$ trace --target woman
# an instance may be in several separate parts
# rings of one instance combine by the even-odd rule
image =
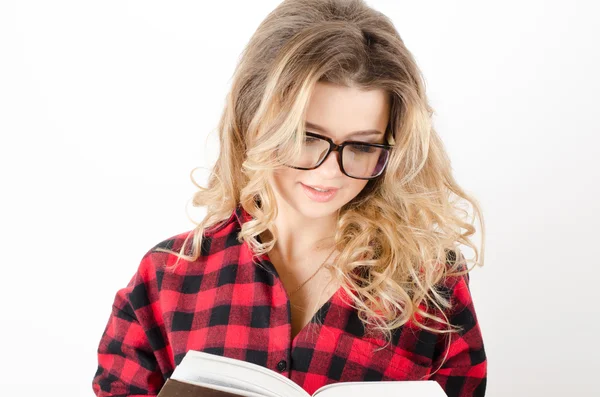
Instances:
[[[431,124],[431,112],[418,68],[389,19],[358,0],[284,1],[264,20],[251,39],[236,70],[226,106],[219,125],[221,151],[206,188],[201,188],[194,196],[194,205],[207,207],[207,215],[194,230],[166,239],[147,252],[128,286],[118,291],[98,351],[99,366],[92,385],[97,395],[156,395],[188,350],[199,350],[257,363],[289,377],[311,394],[325,384],[342,381],[432,379],[438,381],[449,396],[484,396],[488,363],[468,286],[468,269],[457,245],[464,244],[478,251],[469,238],[476,230],[461,218],[460,200],[471,203],[484,227],[478,205],[453,180],[449,158]]]

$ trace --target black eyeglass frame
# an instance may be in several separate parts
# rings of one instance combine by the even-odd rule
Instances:
[[[305,134],[311,137],[323,140],[329,143],[329,147],[327,152],[319,162],[315,166],[310,168],[298,167],[287,165],[288,167],[301,170],[312,170],[317,168],[326,160],[330,153],[334,151],[338,152],[338,164],[343,174],[354,179],[369,180],[374,179],[382,175],[386,167],[389,160],[389,152],[393,147],[393,145],[372,143],[356,141],[346,141],[338,145],[334,143],[331,138],[318,134],[306,131]],[[345,170],[343,166],[342,153],[344,147],[351,144],[379,148],[384,149],[388,152],[386,158],[385,162],[382,167],[380,172],[376,175],[369,177],[361,178],[349,175]]]

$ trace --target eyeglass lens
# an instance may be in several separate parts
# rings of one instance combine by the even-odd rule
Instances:
[[[348,175],[359,178],[368,178],[378,175],[382,170],[387,161],[388,151],[384,149],[360,144],[347,144],[342,151],[342,162],[344,170]],[[313,168],[322,161],[330,146],[327,141],[314,137],[306,136],[304,142],[301,154],[293,166],[301,168]]]

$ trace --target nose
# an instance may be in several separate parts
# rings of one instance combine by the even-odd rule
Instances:
[[[343,174],[340,168],[339,163],[338,157],[340,153],[336,151],[332,151],[323,162],[315,171],[318,171],[324,178],[331,179],[338,177]]]

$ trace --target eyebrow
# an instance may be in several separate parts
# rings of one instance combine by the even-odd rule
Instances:
[[[375,129],[369,129],[365,130],[355,131],[349,134],[348,133],[348,137],[355,136],[360,136],[379,135],[383,135],[383,132],[380,131]],[[314,129],[321,132],[330,133],[325,128],[310,122],[306,121],[305,124],[306,128],[309,128]]]

